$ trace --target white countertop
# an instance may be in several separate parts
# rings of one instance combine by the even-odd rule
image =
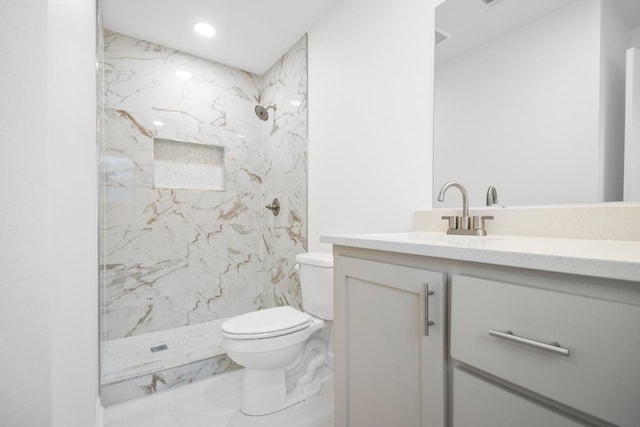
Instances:
[[[547,238],[494,235],[484,237],[466,236],[452,236],[436,232],[409,232],[401,233],[337,235],[321,236],[321,242],[335,245],[458,260],[532,269],[640,282],[640,241],[626,241]]]

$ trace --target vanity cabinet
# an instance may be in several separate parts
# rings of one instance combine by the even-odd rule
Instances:
[[[485,241],[444,243],[440,236],[395,234],[333,237],[335,268],[335,427],[407,426],[450,427],[499,427],[640,426],[640,244],[514,238],[514,242],[496,240],[493,246]],[[425,318],[433,322],[425,335]],[[567,248],[581,256],[570,259]],[[609,254],[615,249],[621,261]],[[419,238],[432,243],[415,243]]]
[[[520,388],[602,420],[621,426],[639,426],[640,420],[640,306],[633,304],[521,285],[516,281],[506,282],[454,274],[451,279],[451,325],[450,336],[451,358]],[[457,404],[454,398],[454,427],[468,425],[457,421],[455,414],[473,412],[472,407],[465,408],[469,403],[463,399]],[[454,383],[453,396],[467,391]],[[563,289],[561,280],[554,287]],[[603,279],[602,286],[608,285]]]
[[[335,286],[335,322],[334,343],[335,365],[335,427],[370,427],[374,426],[441,427],[445,425],[446,396],[445,392],[446,372],[445,368],[446,310],[445,275],[440,272],[376,261],[337,255],[334,260]]]

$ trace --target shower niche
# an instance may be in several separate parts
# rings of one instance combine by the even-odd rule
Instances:
[[[225,183],[224,147],[158,138],[153,138],[153,179],[155,188],[194,189],[224,191]]]

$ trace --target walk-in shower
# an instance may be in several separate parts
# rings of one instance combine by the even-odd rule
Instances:
[[[103,136],[100,142],[100,261],[102,402],[107,405],[203,378],[236,367],[220,349],[219,325],[225,318],[262,308],[283,305],[300,308],[300,286],[295,270],[295,254],[306,251],[307,161],[306,110],[290,106],[291,97],[306,99],[306,36],[301,39],[263,75],[252,74],[106,29],[100,66]],[[266,121],[276,105],[285,106],[277,127],[267,130],[256,117]],[[264,207],[277,198],[280,202],[280,215],[274,216]],[[224,185],[202,186],[202,177],[213,177]],[[193,77],[185,80],[175,74],[176,63]]]

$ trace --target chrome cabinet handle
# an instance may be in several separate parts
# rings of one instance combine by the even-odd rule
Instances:
[[[435,293],[429,289],[429,283],[424,283],[423,287],[424,301],[424,336],[429,336],[429,327],[434,325],[435,323],[429,320],[429,296]]]
[[[526,338],[515,335],[511,330],[503,331],[505,332],[489,329],[489,335],[495,337],[509,341],[518,343],[554,353],[557,354],[568,357],[569,355],[569,350],[560,346],[556,341],[549,344]]]

